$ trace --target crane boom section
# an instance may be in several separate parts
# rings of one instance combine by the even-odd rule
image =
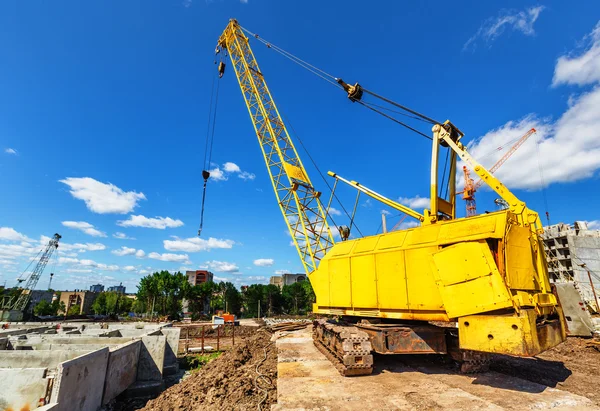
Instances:
[[[272,97],[245,35],[236,20],[232,19],[219,39],[216,51],[228,53],[256,133],[276,196],[279,205],[306,272],[313,272],[318,266],[320,260],[334,244],[333,238],[322,206],[319,199],[321,193],[315,190],[301,161]]]

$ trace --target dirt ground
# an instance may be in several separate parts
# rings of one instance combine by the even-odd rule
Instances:
[[[243,410],[256,409],[269,410],[271,405],[277,402],[277,351],[274,344],[270,340],[272,334],[263,329],[255,329],[252,336],[236,341],[235,348],[222,354],[219,358],[211,362],[180,383],[171,387],[165,391],[157,398],[148,402],[143,410],[159,410],[163,411],[172,410]]]
[[[491,368],[495,371],[566,391],[586,397],[593,401],[596,406],[600,406],[600,392],[596,378],[600,373],[600,342],[590,339],[570,337],[562,344],[540,355],[536,358],[521,358],[502,356],[496,356]]]

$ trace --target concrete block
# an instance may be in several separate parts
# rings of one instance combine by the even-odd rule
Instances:
[[[158,336],[143,336],[141,339],[142,343],[141,347],[138,367],[137,380],[140,381],[162,381],[163,368],[166,342],[166,336],[162,335]]]
[[[167,344],[165,353],[164,366],[171,366],[174,364],[178,364],[177,355],[179,344],[181,329],[172,327],[166,327],[161,330],[162,334],[166,336],[166,340]]]
[[[51,402],[59,403],[56,410],[96,411],[102,404],[102,399],[109,354],[109,349],[105,348],[100,350],[88,353],[68,361],[63,362],[59,364],[54,383],[51,396]]]
[[[104,386],[104,391],[102,405],[106,404],[111,400],[124,391],[132,384],[136,381],[141,345],[141,341],[138,340],[110,348],[109,357]]]
[[[45,398],[48,382],[46,378],[46,368],[0,368],[0,409],[5,410],[32,410],[37,408],[40,398]]]
[[[590,314],[585,308],[581,300],[581,296],[573,283],[555,283],[555,285],[559,301],[566,319],[567,329],[568,335],[575,336],[590,337],[593,330],[593,326]]]
[[[6,350],[8,347],[8,343],[9,339],[6,337],[2,338],[0,338],[0,350]]]
[[[66,350],[55,351],[15,350],[5,350],[0,352],[0,365],[4,368],[53,368],[57,367],[59,363],[69,360],[90,352],[90,350],[74,351],[64,351]]]

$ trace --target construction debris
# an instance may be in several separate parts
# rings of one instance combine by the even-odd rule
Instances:
[[[257,409],[268,410],[272,404],[277,403],[277,350],[271,340],[272,335],[265,328],[257,329],[253,336],[237,342],[235,347],[209,363],[200,370],[178,384],[166,390],[157,398],[147,403],[145,410],[240,410]]]
[[[265,323],[267,327],[271,332],[284,331],[290,331],[297,330],[305,328],[313,322],[307,319],[265,319]]]

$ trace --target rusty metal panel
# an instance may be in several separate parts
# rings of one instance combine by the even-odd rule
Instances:
[[[445,333],[444,329],[431,325],[406,325],[384,324],[372,325],[358,324],[357,327],[366,332],[370,337],[373,350],[378,353],[383,354],[426,354],[447,353]]]

